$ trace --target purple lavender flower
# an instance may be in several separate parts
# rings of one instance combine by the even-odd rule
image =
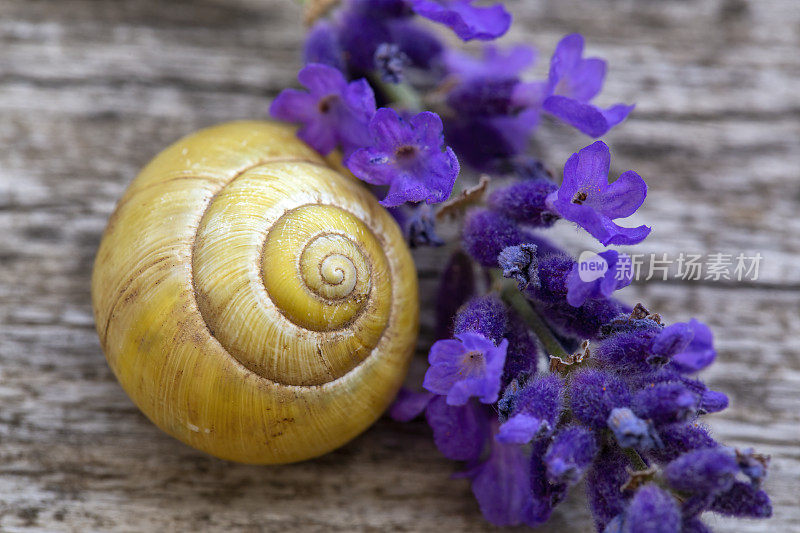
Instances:
[[[595,437],[591,431],[582,426],[575,425],[561,429],[554,437],[544,457],[547,468],[547,476],[550,483],[573,485],[578,482],[594,458],[598,450]]]
[[[508,343],[504,338],[497,347],[488,338],[476,333],[467,332],[455,335],[457,340],[450,339],[437,341],[433,346],[429,354],[430,366],[424,378],[423,387],[432,392],[447,396],[448,405],[464,405],[470,397],[477,396],[482,403],[493,403],[497,401],[499,392]]]
[[[631,501],[625,513],[622,531],[626,533],[679,533],[681,525],[681,514],[676,500],[670,494],[653,484],[647,484],[637,491]]]
[[[474,39],[483,40],[492,40],[505,34],[511,24],[511,16],[500,3],[485,7],[472,6],[473,0],[410,0],[416,13],[424,17],[447,26],[453,30],[462,40],[467,41]]]
[[[671,487],[676,490],[692,493],[696,492],[711,494],[729,490],[733,485],[736,475],[739,471],[739,467],[731,451],[721,448],[708,448],[689,452],[682,455],[668,464],[664,470],[664,476]]]
[[[567,302],[574,307],[580,307],[587,299],[608,298],[617,290],[630,285],[632,278],[632,269],[620,269],[619,265],[623,265],[629,262],[630,258],[624,254],[620,254],[614,250],[608,250],[598,254],[594,254],[575,263],[567,279]],[[596,269],[603,265],[606,271]]]
[[[425,201],[430,204],[444,201],[449,197],[459,170],[459,163],[452,149],[443,146],[442,123],[438,115],[430,112],[422,112],[406,121],[391,108],[380,108],[369,123],[369,130],[372,140],[366,147],[357,150],[347,159],[346,165],[355,176],[371,184],[390,186],[387,195],[380,203],[386,206],[396,206],[406,202],[416,202]]]
[[[444,60],[450,74],[463,81],[480,78],[500,79],[517,78],[527,68],[533,64],[536,58],[536,51],[531,47],[524,45],[520,45],[504,48],[492,44],[488,44],[483,47],[481,56],[477,58],[473,56],[457,50],[451,49],[445,53]]]
[[[583,58],[584,38],[579,34],[572,34],[563,38],[558,44],[552,57],[547,85],[547,95],[542,104],[542,109],[576,128],[587,135],[597,138],[605,134],[609,129],[623,121],[634,107],[621,104],[617,104],[606,109],[599,108],[589,103],[601,90],[606,71],[606,62],[598,58]]]
[[[547,199],[548,206],[565,219],[575,222],[595,237],[604,245],[626,245],[639,244],[650,232],[650,228],[644,225],[634,228],[619,227],[613,220],[630,216],[642,205],[646,195],[647,187],[644,181],[637,173],[630,171],[625,172],[614,182],[608,184],[608,175],[610,164],[610,152],[608,146],[600,140],[572,155],[565,164],[563,182],[558,191],[550,194]]]
[[[297,135],[322,154],[327,154],[339,145],[347,152],[366,144],[369,140],[367,127],[375,110],[375,101],[373,92],[367,81],[362,79],[348,83],[340,71],[328,65],[313,63],[304,67],[298,74],[298,80],[309,92],[292,89],[284,89],[270,105],[270,114],[276,119],[303,124]]]

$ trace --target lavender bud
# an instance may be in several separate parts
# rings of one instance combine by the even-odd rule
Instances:
[[[498,256],[499,267],[503,269],[503,276],[507,278],[513,277],[517,280],[519,289],[523,290],[532,285],[537,287],[540,283],[538,276],[538,262],[536,256],[536,252],[537,248],[535,244],[526,243],[516,246],[505,247]]]
[[[708,493],[715,493],[725,491],[731,488],[735,480],[735,476],[739,470],[736,460],[729,451],[721,448],[708,448],[689,452],[682,455],[668,464],[664,470],[664,476],[671,487],[678,491]]]
[[[615,436],[619,445],[623,448],[633,448],[645,450],[649,450],[660,446],[660,441],[649,423],[639,418],[627,407],[612,409],[607,420],[608,427],[611,429]]]
[[[618,378],[608,373],[595,369],[587,369],[578,372],[572,378],[570,385],[571,409],[576,418],[594,429],[601,429],[605,428],[610,414],[614,408],[628,406],[631,400],[630,394],[624,383]]]

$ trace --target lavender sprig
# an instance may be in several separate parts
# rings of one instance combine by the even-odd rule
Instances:
[[[412,246],[444,244],[435,231],[436,205],[450,197],[458,173],[467,168],[491,173],[497,183],[510,177],[463,218],[460,245],[444,271],[436,308],[438,340],[431,348],[423,392],[401,391],[390,415],[405,422],[424,412],[438,449],[448,458],[466,463],[464,473],[486,519],[497,525],[538,525],[546,521],[571,488],[583,483],[598,532],[710,532],[700,519],[703,512],[762,519],[771,515],[771,503],[762,486],[770,459],[752,451],[727,448],[712,438],[701,417],[727,408],[727,396],[709,389],[695,375],[716,359],[711,330],[697,319],[668,325],[640,304],[631,309],[613,296],[631,282],[631,275],[615,275],[627,257],[610,248],[577,260],[541,234],[560,220],[572,222],[606,246],[638,244],[650,234],[650,226],[622,227],[615,222],[638,211],[648,192],[643,178],[631,170],[609,183],[610,149],[600,140],[574,153],[565,163],[560,186],[541,162],[526,152],[543,115],[549,115],[597,139],[624,120],[634,107],[620,103],[604,109],[591,103],[603,87],[607,64],[601,58],[585,57],[583,36],[568,34],[555,46],[546,80],[526,80],[524,71],[534,63],[537,52],[524,44],[505,48],[488,43],[477,58],[447,46],[418,20],[420,16],[446,26],[463,40],[492,40],[507,32],[512,17],[500,4],[475,6],[471,0],[349,0],[311,28],[303,53],[306,64],[297,77],[307,91],[287,89],[272,103],[272,116],[300,124],[299,136],[323,153],[341,149],[347,167],[384,197]],[[585,263],[599,261],[607,269],[589,280],[581,275]]]

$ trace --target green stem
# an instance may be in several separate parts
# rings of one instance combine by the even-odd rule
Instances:
[[[632,448],[622,448],[622,450],[632,463],[636,470],[647,470],[648,466],[636,450]]]
[[[377,74],[373,73],[368,76],[370,83],[377,89],[386,96],[391,103],[395,103],[408,110],[414,112],[420,112],[423,108],[423,104],[422,99],[418,92],[408,83],[402,83],[396,84],[384,82]]]
[[[501,291],[502,298],[508,302],[520,315],[531,328],[534,332],[543,346],[550,356],[557,356],[563,359],[567,358],[570,354],[563,348],[550,329],[540,316],[535,311],[525,297],[515,286],[505,283],[505,287]]]

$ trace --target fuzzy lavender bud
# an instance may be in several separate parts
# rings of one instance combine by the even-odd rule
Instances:
[[[493,209],[512,219],[525,224],[537,227],[551,227],[559,217],[550,211],[546,204],[546,197],[558,188],[552,181],[546,179],[534,179],[517,183],[493,192],[489,198],[489,206]]]
[[[731,452],[722,448],[708,448],[692,451],[684,454],[668,464],[664,470],[664,476],[671,487],[676,490],[687,492],[716,493],[728,490],[732,487],[739,469],[736,460]]]
[[[612,410],[617,407],[624,407],[630,404],[631,396],[624,382],[611,374],[595,369],[588,369],[576,373],[572,378],[570,385],[571,408],[575,418],[596,430],[606,428],[607,421]]]
[[[592,432],[583,426],[572,426],[560,430],[554,437],[544,457],[547,468],[547,477],[551,483],[572,485],[578,482],[596,455],[598,447]]]

